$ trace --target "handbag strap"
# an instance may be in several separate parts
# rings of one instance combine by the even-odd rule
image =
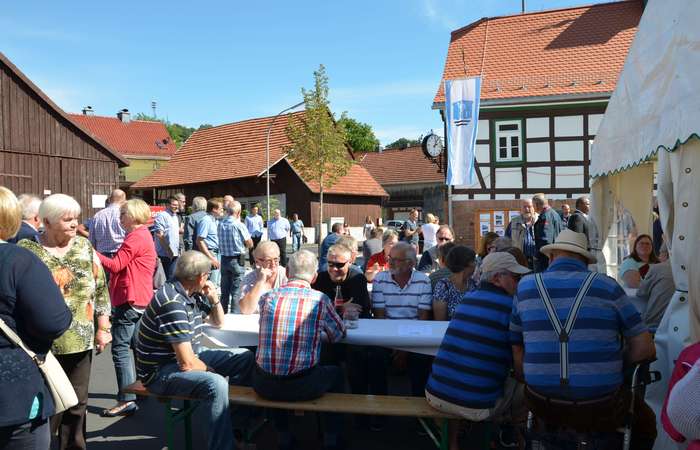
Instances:
[[[16,345],[24,350],[33,360],[37,361],[36,354],[27,347],[19,336],[5,323],[3,319],[0,318],[0,328],[9,339]]]

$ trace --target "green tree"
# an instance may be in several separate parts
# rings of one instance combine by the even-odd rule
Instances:
[[[420,145],[420,140],[408,139],[403,137],[389,144],[384,147],[386,149],[401,149],[413,146]]]
[[[345,129],[342,123],[336,123],[329,108],[328,93],[328,79],[324,66],[320,65],[319,69],[314,72],[314,86],[312,90],[301,89],[305,104],[305,113],[303,117],[296,120],[291,116],[285,132],[292,143],[286,149],[289,161],[305,180],[319,184],[319,223],[324,223],[323,202],[324,190],[333,186],[338,179],[347,174],[353,163],[346,146],[347,139]]]
[[[380,144],[369,124],[363,123],[349,117],[345,111],[338,121],[346,130],[348,143],[354,151],[365,152],[377,151]]]

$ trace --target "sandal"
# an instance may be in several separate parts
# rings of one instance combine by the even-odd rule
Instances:
[[[109,417],[130,416],[134,414],[139,409],[136,403],[132,401],[133,402],[128,402],[120,406],[119,405],[109,409],[104,409],[101,413],[101,417]]]

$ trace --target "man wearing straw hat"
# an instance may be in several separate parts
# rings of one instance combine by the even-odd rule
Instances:
[[[653,359],[655,351],[651,336],[637,311],[621,287],[614,279],[602,274],[588,271],[587,266],[596,262],[596,257],[588,251],[587,235],[566,229],[560,233],[554,243],[541,248],[541,252],[550,259],[550,265],[545,272],[527,276],[519,283],[510,326],[515,371],[524,376],[526,384],[526,401],[530,410],[549,426],[572,428],[579,432],[613,433],[623,424],[627,408],[630,402],[629,388],[623,388],[623,361],[632,364]],[[632,448],[639,449],[651,448],[656,436],[654,414],[642,401],[635,405],[635,421],[633,425]]]

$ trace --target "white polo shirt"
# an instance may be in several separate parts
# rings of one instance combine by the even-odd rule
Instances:
[[[384,309],[386,319],[410,319],[417,320],[419,310],[432,310],[432,291],[429,277],[423,273],[413,269],[409,282],[402,289],[392,277],[390,271],[382,271],[376,275],[372,284],[372,307],[376,309]]]

